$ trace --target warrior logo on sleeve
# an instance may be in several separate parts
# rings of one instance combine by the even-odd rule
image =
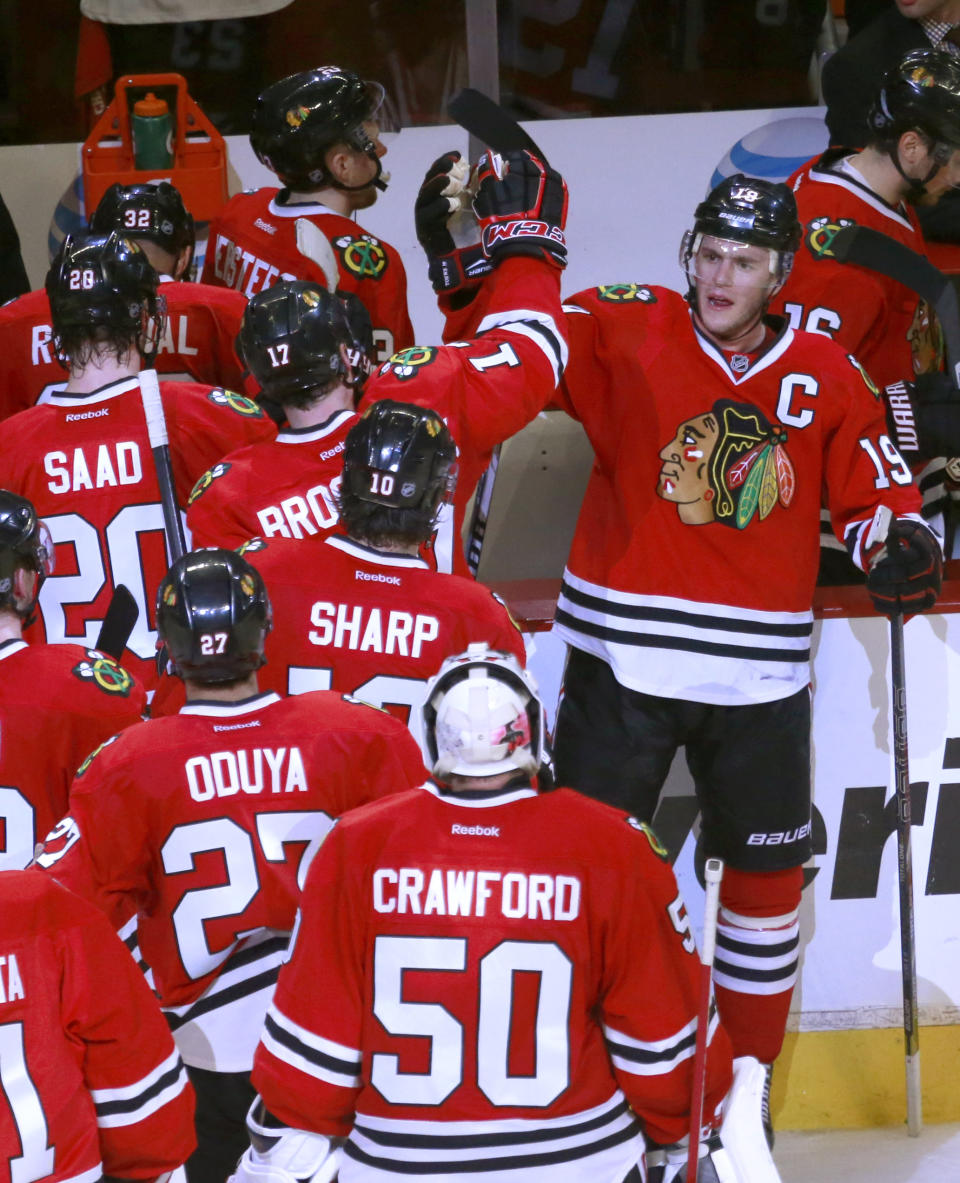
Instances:
[[[720,398],[708,411],[688,418],[679,424],[675,436],[659,453],[662,464],[658,477],[657,495],[677,504],[679,517],[684,524],[699,525],[718,522],[743,530],[758,512],[760,521],[766,519],[778,503],[788,509],[796,490],[796,472],[785,446],[787,437],[784,427],[772,423],[753,405]]]

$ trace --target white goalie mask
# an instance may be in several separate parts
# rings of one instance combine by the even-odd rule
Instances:
[[[474,643],[462,654],[448,658],[427,687],[423,711],[423,731],[427,766],[441,779],[452,775],[486,777],[514,770],[536,775],[546,756],[543,711],[534,678],[521,667],[513,655],[492,650],[484,643]]]

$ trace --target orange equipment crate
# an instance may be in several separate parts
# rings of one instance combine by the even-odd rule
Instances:
[[[89,213],[93,211],[106,189],[116,182],[127,185],[168,179],[179,190],[186,206],[197,221],[209,221],[222,209],[228,198],[226,146],[222,136],[187,92],[186,79],[175,72],[124,76],[116,82],[114,98],[93,128],[82,147],[82,168],[85,207]],[[167,169],[139,170],[135,167],[130,114],[129,89],[136,91],[136,97],[150,89],[168,100],[174,123],[173,164]],[[170,89],[175,89],[175,103],[171,101]]]

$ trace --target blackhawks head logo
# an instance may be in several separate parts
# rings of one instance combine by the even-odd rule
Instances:
[[[72,673],[82,681],[93,681],[101,691],[108,693],[127,697],[134,684],[133,678],[116,660],[97,650],[87,649],[85,658],[72,668]]]
[[[227,473],[231,467],[230,463],[220,462],[209,469],[198,479],[191,492],[188,499],[188,506],[193,504],[197,499],[203,495],[213,482]]]
[[[406,380],[415,377],[422,368],[430,364],[437,358],[437,348],[428,346],[413,346],[394,354],[384,363],[379,371],[381,375],[392,373],[399,379]]]
[[[788,509],[796,490],[795,470],[786,448],[786,431],[778,424],[773,424],[753,405],[720,398],[711,409],[680,422],[674,438],[658,453],[662,462],[656,490],[662,499],[676,503],[681,521],[692,526],[717,522],[743,530],[757,514],[763,521],[778,503]]]
[[[597,292],[598,298],[606,302],[619,303],[635,302],[656,303],[657,299],[649,287],[643,286],[633,283],[621,283],[619,284],[605,285],[598,287]]]
[[[210,401],[220,406],[225,406],[237,413],[251,418],[264,418],[264,412],[256,402],[235,392],[225,389],[216,389],[209,392],[207,396]]]

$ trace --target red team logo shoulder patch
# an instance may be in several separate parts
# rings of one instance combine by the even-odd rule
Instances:
[[[191,492],[188,499],[188,506],[192,505],[199,498],[203,495],[213,482],[227,473],[231,467],[230,463],[221,462],[209,469],[198,479]]]
[[[259,537],[254,537],[246,541],[236,548],[236,553],[241,556],[251,553],[258,553],[266,550],[269,544],[263,539]]]
[[[662,844],[649,825],[630,815],[625,818],[628,825],[645,836],[653,853],[664,862],[669,861],[669,852]]]
[[[216,389],[209,392],[207,396],[210,401],[217,405],[226,407],[238,414],[248,417],[261,419],[265,416],[263,411],[255,401],[237,393],[226,389]]]
[[[413,346],[392,355],[381,367],[379,372],[382,376],[391,373],[400,380],[407,380],[416,376],[422,369],[435,361],[438,353],[437,348],[429,346]]]
[[[119,733],[107,739],[91,752],[83,761],[75,773],[75,777],[80,777],[85,774],[97,756],[106,748],[112,744],[119,738]]]
[[[357,279],[366,279],[379,280],[387,269],[389,260],[384,246],[373,236],[365,234],[356,237],[348,235],[341,236],[335,239],[333,244],[337,251],[343,268]]]
[[[642,302],[648,304],[657,303],[657,298],[649,287],[644,286],[633,283],[620,283],[609,285],[603,285],[597,288],[597,297],[602,301],[614,303]]]
[[[72,672],[79,680],[94,683],[100,690],[110,694],[128,697],[134,684],[134,678],[111,657],[96,650],[86,650],[86,658],[73,667]]]
[[[804,240],[812,255],[817,258],[834,258],[832,243],[837,233],[843,228],[855,224],[854,220],[845,218],[832,219],[824,216],[812,219],[807,225]]]

